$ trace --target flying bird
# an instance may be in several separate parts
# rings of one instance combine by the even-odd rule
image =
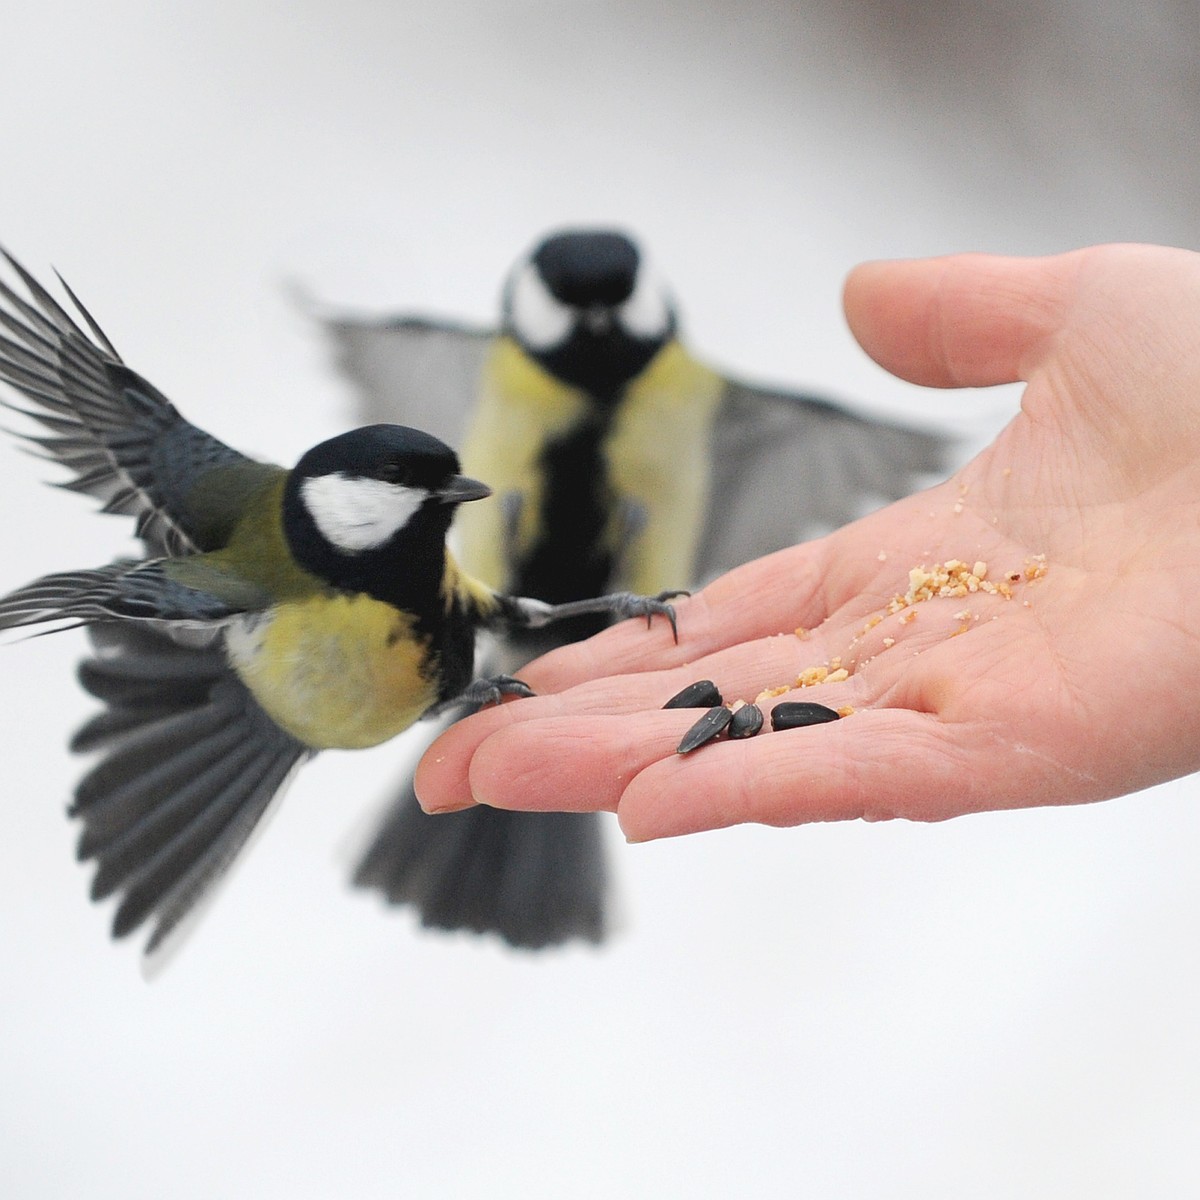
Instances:
[[[499,327],[483,328],[417,315],[369,317],[333,312],[320,314],[340,370],[353,386],[363,419],[415,421],[462,449],[463,463],[492,482],[502,503],[465,512],[456,528],[457,548],[468,569],[492,585],[553,602],[577,600],[620,586],[647,593],[702,582],[740,563],[793,543],[818,528],[832,529],[916,488],[922,475],[942,470],[949,442],[938,434],[858,414],[836,403],[733,379],[696,358],[682,341],[677,307],[632,237],[612,229],[569,229],[546,236],[516,263],[503,287]],[[408,778],[380,825],[356,873],[357,883],[417,909],[426,926],[497,933],[512,945],[535,948],[574,939],[599,941],[606,931],[606,869],[597,814],[523,814],[480,808],[428,818],[421,811]],[[494,661],[511,672],[545,649],[597,631],[607,618],[595,615],[539,633],[517,630],[503,639]]]
[[[146,556],[46,576],[0,599],[0,628],[88,626],[95,651],[79,670],[83,686],[105,706],[74,735],[73,748],[101,754],[78,786],[71,811],[82,822],[78,856],[96,862],[92,897],[119,896],[112,932],[119,937],[152,919],[147,952],[155,951],[223,875],[297,767],[323,748],[369,748],[391,738],[430,711],[459,702],[476,706],[530,690],[504,673],[473,681],[476,632],[482,628],[530,627],[594,613],[675,617],[665,598],[610,596],[561,607],[495,590],[464,572],[445,544],[455,510],[489,496],[489,487],[462,473],[456,453],[435,436],[407,426],[376,422],[310,448],[291,469],[251,460],[187,421],[160,391],[129,367],[64,282],[86,330],[11,256],[3,254],[26,294],[0,278],[0,377],[24,402],[5,404],[43,427],[26,441],[72,473],[64,487],[100,498],[105,512],[134,516]]]

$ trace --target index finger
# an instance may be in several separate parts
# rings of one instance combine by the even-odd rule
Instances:
[[[680,666],[726,646],[805,623],[816,626],[825,618],[827,607],[825,556],[820,542],[787,549],[745,565],[718,578],[694,595],[676,600],[679,640],[674,642],[664,622],[656,622],[649,636],[645,626],[638,618],[623,621],[590,638],[551,651],[520,671],[520,676],[538,693],[557,692],[582,682],[604,676],[662,670]]]
[[[905,555],[903,543],[912,539],[915,513],[927,509],[930,501],[909,497],[822,538],[792,546],[737,567],[712,581],[694,596],[677,601],[679,641],[673,642],[665,626],[651,639],[640,621],[626,620],[586,640],[553,650],[521,670],[520,675],[538,694],[560,691],[598,677],[676,668],[728,647],[784,632],[815,629],[847,605],[860,605],[865,613],[891,593],[881,581],[881,551],[887,548]],[[779,497],[764,496],[764,503],[777,502]]]

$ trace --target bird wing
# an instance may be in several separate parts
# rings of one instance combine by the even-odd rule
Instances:
[[[60,628],[114,621],[152,623],[164,628],[205,629],[214,634],[226,623],[245,612],[261,611],[270,605],[270,596],[254,584],[210,565],[204,555],[185,559],[120,560],[99,568],[58,573],[40,578],[0,599],[0,630],[51,623]]]
[[[229,666],[220,648],[188,648],[151,626],[121,622],[92,626],[94,655],[80,666],[80,679],[86,690],[106,706],[77,732],[71,744],[76,752],[100,751],[102,756],[79,783],[70,812],[82,822],[77,857],[97,863],[91,893],[95,900],[119,893],[112,936],[123,937],[151,918],[155,921],[145,952],[153,954],[211,892],[282,792],[293,771],[314,753],[273,723]]]
[[[87,327],[87,333],[12,256],[0,251],[28,294],[28,300],[0,277],[0,376],[29,402],[29,407],[0,403],[37,421],[49,436],[22,435],[46,457],[69,468],[74,477],[60,486],[100,498],[105,511],[135,516],[139,533],[156,553],[183,553],[207,548],[204,531],[188,513],[187,496],[199,479],[213,468],[248,464],[252,461],[186,421],[158,390],[123,364],[114,347],[64,282],[63,286]]]
[[[925,484],[921,477],[945,470],[952,441],[942,434],[859,414],[827,400],[728,380],[714,419],[712,434],[712,481],[706,521],[694,577],[702,582],[745,561],[788,546],[816,532],[836,528]]]
[[[461,446],[468,412],[477,399],[484,360],[495,334],[492,330],[421,317],[374,319],[345,316],[322,317],[322,324],[334,346],[338,369],[356,387],[359,417],[370,422],[401,423],[421,428],[456,448]]]
[[[153,917],[155,924],[145,950],[151,956],[204,899],[253,834],[293,771],[314,752],[282,729],[264,711],[228,663],[220,634],[237,617],[268,608],[271,597],[256,585],[230,572],[211,556],[202,554],[178,558],[118,561],[99,568],[47,575],[0,600],[0,629],[88,624],[95,652],[79,667],[82,686],[107,705],[74,736],[73,750],[102,750],[102,758],[80,782],[70,812],[83,822],[77,855],[98,864],[91,889],[94,900],[120,893],[112,934],[120,938]]]

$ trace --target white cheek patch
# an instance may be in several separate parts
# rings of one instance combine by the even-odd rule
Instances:
[[[637,281],[633,293],[617,310],[618,319],[622,327],[633,336],[649,340],[659,339],[667,333],[670,323],[670,311],[665,291],[660,282],[643,263],[638,272]]]
[[[516,273],[510,293],[510,323],[515,334],[523,344],[534,350],[549,350],[566,339],[572,327],[573,314],[571,309],[556,299],[550,292],[531,263],[527,263]]]
[[[345,553],[354,553],[382,546],[405,525],[431,494],[427,490],[407,487],[379,480],[336,473],[309,478],[301,484],[301,497],[321,534],[335,547]]]

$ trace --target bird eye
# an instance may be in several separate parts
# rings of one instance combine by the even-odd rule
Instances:
[[[407,473],[403,465],[398,463],[384,463],[378,473],[380,479],[386,482],[399,484],[405,482]]]

